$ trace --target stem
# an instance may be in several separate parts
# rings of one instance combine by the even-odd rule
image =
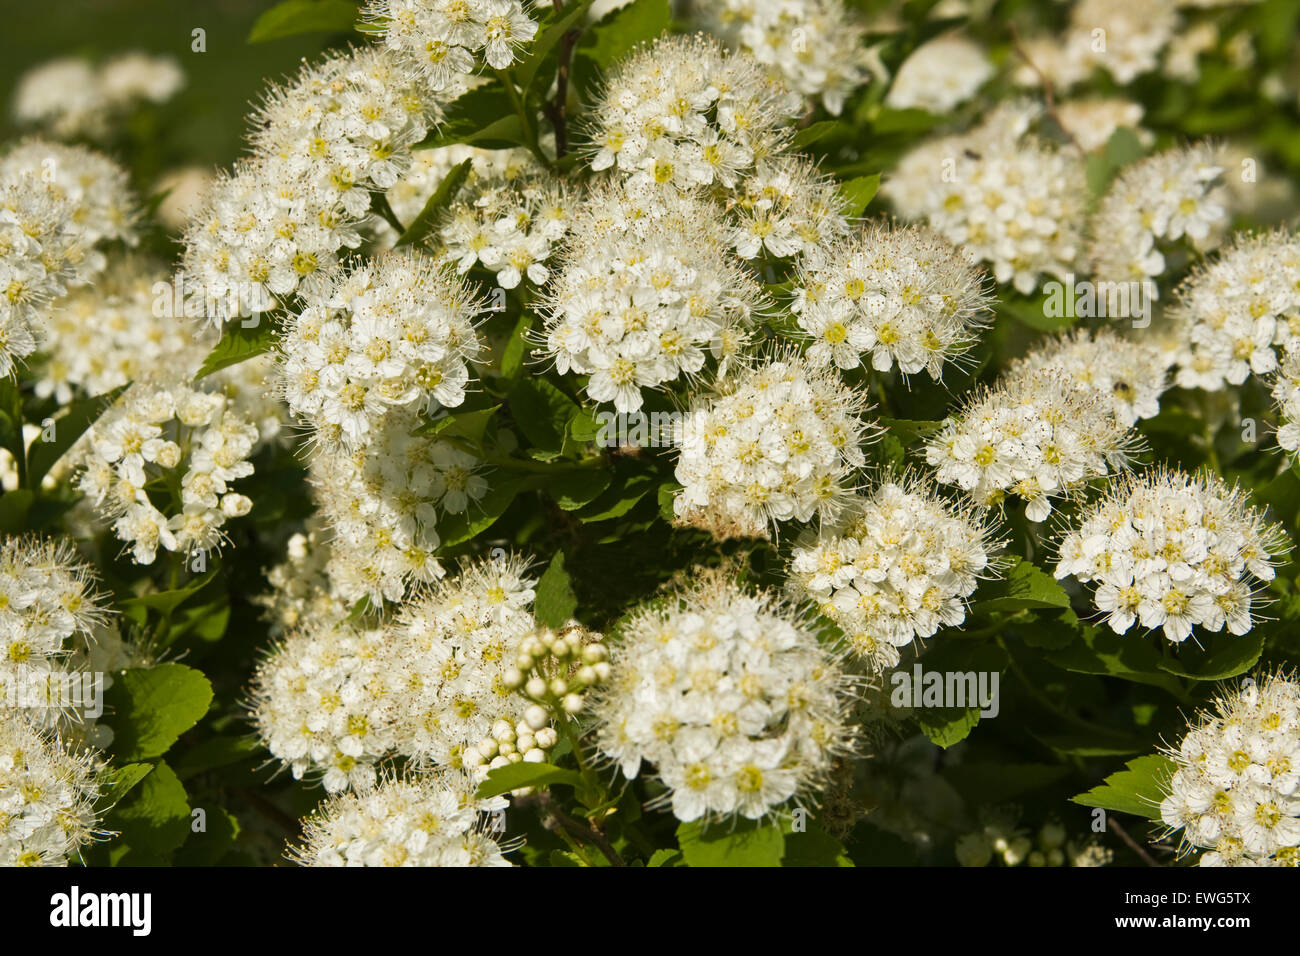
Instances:
[[[556,805],[552,796],[548,791],[541,791],[534,794],[516,799],[516,805],[534,804],[565,832],[561,835],[566,835],[595,846],[613,867],[625,867],[626,863],[621,856],[604,835],[595,829],[570,816]]]
[[[493,68],[505,88],[514,110],[518,116],[522,125],[527,147],[543,166],[548,167],[552,164],[550,159],[542,152],[532,120],[514,82],[511,71]]]
[[[1046,111],[1062,130],[1076,148],[1082,153],[1086,152],[1075,136],[1061,121],[1057,111],[1053,86],[1050,79],[1029,56],[1022,43],[1017,30],[1013,24],[1009,29],[1013,45],[1020,58],[1031,68],[1038,78],[1044,96]]]
[[[580,28],[567,30],[561,40],[559,47],[555,97],[547,106],[546,112],[553,125],[555,134],[557,159],[561,159],[568,153],[567,114],[567,98],[571,66],[572,53],[582,32]],[[553,0],[557,16],[563,9],[563,0]]]
[[[1140,844],[1134,840],[1112,815],[1108,814],[1106,818],[1106,827],[1108,831],[1113,830],[1128,847],[1149,867],[1162,867]]]
[[[399,237],[407,231],[393,211],[384,192],[374,190],[371,194],[371,210],[379,214],[397,232]]]
[[[16,466],[18,480],[17,489],[21,490],[28,487],[28,468],[26,442],[23,432],[24,428],[21,388],[16,379],[12,384],[12,390],[13,396],[11,414],[16,437],[15,446],[12,451]]]

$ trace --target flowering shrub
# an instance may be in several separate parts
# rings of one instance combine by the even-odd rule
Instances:
[[[1083,0],[1054,4],[818,0],[291,0],[266,7],[250,30],[267,76],[225,151],[190,142],[186,116],[225,96],[197,29],[191,58],[125,49],[32,63],[7,92],[12,128],[0,157],[0,865],[297,864],[305,866],[1300,865],[1300,573],[1292,543],[1300,529],[1300,236],[1300,94],[1291,43],[1298,1]],[[275,52],[288,40],[316,45],[301,63]]]

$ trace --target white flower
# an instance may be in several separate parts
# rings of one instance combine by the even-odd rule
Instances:
[[[807,356],[814,364],[850,369],[864,364],[882,372],[897,366],[905,375],[925,371],[937,381],[945,363],[957,359],[976,343],[975,332],[986,320],[988,295],[983,274],[946,240],[923,226],[870,225],[860,233],[835,243],[813,248],[801,264],[794,308],[800,328],[813,340]]]
[[[798,93],[810,99],[820,98],[828,112],[839,116],[846,98],[867,81],[872,59],[865,47],[865,23],[841,0],[714,0],[689,7],[707,29],[730,44],[748,52]]]
[[[865,495],[850,499],[839,517],[797,540],[792,553],[787,589],[795,598],[810,600],[841,629],[853,652],[877,672],[897,665],[900,647],[935,634],[940,628],[960,625],[965,620],[967,601],[980,579],[997,576],[991,523],[972,509],[950,504],[916,480],[903,483],[884,482]]]
[[[894,109],[923,109],[935,114],[946,114],[971,98],[993,74],[992,64],[981,47],[959,34],[949,33],[931,40],[918,47],[902,63],[894,77],[884,104]]]
[[[487,824],[488,814],[501,812],[506,804],[504,797],[481,801],[474,797],[474,783],[463,775],[449,772],[384,778],[375,789],[363,794],[349,793],[333,797],[305,820],[303,841],[290,849],[290,858],[302,866],[410,866],[433,867],[510,866]]]
[[[1136,441],[1130,430],[1116,420],[1111,401],[1092,388],[1078,386],[1064,373],[1052,367],[1009,377],[968,401],[960,411],[948,417],[927,445],[926,456],[941,483],[956,485],[979,505],[999,506],[1010,493],[1024,500],[1029,521],[1043,521],[1052,511],[1051,499],[1076,493],[1094,479],[1106,477],[1125,467]]]
[[[650,763],[669,790],[662,800],[683,821],[737,817],[760,820],[791,800],[811,796],[824,782],[833,760],[852,749],[853,732],[847,718],[855,683],[800,620],[766,594],[752,596],[718,575],[707,576],[660,604],[636,611],[623,625],[611,656],[612,678],[595,707],[597,747],[629,777],[635,777]]]
[[[1300,866],[1300,686],[1293,677],[1279,673],[1243,682],[1241,689],[1227,690],[1214,701],[1213,709],[1198,712],[1181,742],[1165,751],[1176,767],[1171,779],[1162,782],[1165,795],[1159,807],[1168,835],[1179,834],[1181,851],[1202,850],[1197,863],[1202,866]]]
[[[620,413],[641,409],[644,391],[701,374],[709,357],[722,365],[742,347],[753,313],[765,302],[761,286],[727,250],[731,237],[715,205],[692,197],[667,193],[649,196],[619,187],[595,191],[576,214],[558,265],[538,306],[545,320],[543,345],[560,372],[590,375],[585,391],[594,401],[612,403]]]
[[[1178,644],[1188,638],[1195,626],[1242,635],[1253,626],[1253,581],[1265,583],[1274,577],[1274,566],[1289,547],[1284,531],[1267,522],[1245,493],[1212,475],[1192,477],[1178,471],[1154,470],[1139,476],[1129,475],[1113,485],[1102,499],[1085,510],[1061,543],[1056,578],[1071,576],[1096,586],[1095,603],[1113,631],[1123,634],[1137,622],[1145,629],[1162,628],[1167,639]]]
[[[717,381],[713,390],[694,397],[681,427],[679,456],[674,477],[684,486],[673,502],[678,522],[710,530],[716,536],[765,536],[778,521],[809,521],[816,515],[832,517],[851,487],[851,474],[865,462],[860,446],[871,428],[859,418],[864,402],[854,391],[843,385],[833,371],[811,368],[803,359],[791,354],[730,372]]]

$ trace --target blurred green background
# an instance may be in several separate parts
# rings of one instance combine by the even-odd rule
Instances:
[[[0,92],[3,96],[3,138],[17,135],[10,115],[16,81],[27,69],[57,56],[82,55],[97,61],[109,54],[131,50],[173,55],[188,77],[185,89],[174,99],[140,121],[146,126],[133,131],[135,139],[151,139],[156,153],[150,158],[162,168],[184,164],[227,165],[240,153],[249,104],[258,98],[268,79],[278,79],[294,71],[302,57],[313,55],[338,38],[312,33],[254,44],[246,43],[252,24],[277,0],[42,0],[22,3],[0,0],[4,26],[0,44]],[[206,30],[206,52],[192,52],[192,30]],[[166,137],[156,134],[166,128]]]

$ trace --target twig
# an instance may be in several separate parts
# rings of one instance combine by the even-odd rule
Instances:
[[[278,826],[295,839],[300,835],[301,831],[300,821],[294,818],[256,792],[246,787],[242,787],[235,790],[236,795],[264,817]]]
[[[1044,97],[1046,111],[1062,130],[1076,148],[1082,153],[1086,153],[1081,144],[1072,132],[1061,120],[1056,105],[1053,85],[1050,79],[1044,72],[1030,57],[1022,42],[1017,29],[1014,25],[1009,25],[1009,30],[1013,45],[1018,55],[1034,72],[1038,78]]]
[[[626,863],[618,852],[601,832],[570,816],[557,806],[548,791],[541,791],[524,797],[516,798],[517,805],[535,804],[542,812],[576,839],[594,845],[606,858],[613,867],[625,867]]]
[[[1113,830],[1128,847],[1149,867],[1162,867],[1149,853],[1130,836],[1125,829],[1113,816],[1108,814],[1106,820],[1107,831]]]
[[[561,159],[567,154],[569,144],[567,130],[567,100],[572,54],[582,30],[578,28],[570,28],[562,37],[559,48],[555,98],[546,106],[547,117],[551,120],[555,134],[557,159]],[[563,0],[554,0],[554,6],[558,16],[563,8]]]

